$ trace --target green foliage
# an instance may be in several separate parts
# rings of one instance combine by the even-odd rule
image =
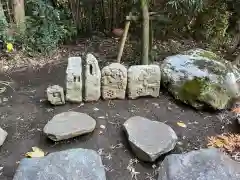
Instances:
[[[207,40],[211,45],[211,49],[216,49],[226,41],[227,36],[226,32],[229,26],[229,19],[231,15],[229,11],[229,4],[226,3],[226,0],[207,0],[209,1],[201,0],[171,0],[167,2],[168,7],[167,12],[169,12],[172,18],[176,23],[171,26],[174,31],[182,33],[185,33],[189,35],[194,36],[201,40]]]
[[[194,22],[197,15],[204,10],[205,7],[204,0],[169,0],[166,4],[166,8],[165,12],[170,16],[173,21],[173,24],[167,27],[168,31],[168,32],[172,32],[175,34],[183,34],[185,33],[188,37],[193,32],[192,30],[193,22]]]
[[[220,46],[226,41],[227,35],[226,31],[227,31],[229,24],[230,13],[227,9],[227,5],[223,3],[222,3],[218,5],[220,6],[212,7],[206,10],[201,14],[198,16],[202,18],[201,19],[202,29],[204,33],[204,37],[205,39],[210,41],[211,43],[211,47],[212,49],[216,49]]]
[[[71,20],[70,21],[71,17],[69,16],[62,10],[54,8],[50,3],[46,3],[46,1],[42,0],[26,0],[26,14],[27,18],[26,23],[26,30],[25,34],[18,37],[18,41],[23,42],[24,49],[28,51],[36,51],[42,53],[48,53],[55,49],[59,43],[72,36],[75,31],[74,27]]]
[[[185,15],[191,15],[196,14],[203,11],[204,7],[204,1],[202,0],[169,0],[167,3],[167,5],[171,6],[175,11],[176,9],[176,13],[178,14]]]

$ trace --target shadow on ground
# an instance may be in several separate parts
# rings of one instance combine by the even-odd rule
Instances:
[[[121,126],[125,120],[135,115],[143,116],[155,120],[167,123],[176,131],[180,142],[172,153],[180,153],[205,147],[207,137],[225,132],[234,131],[235,125],[225,119],[223,113],[214,114],[197,112],[187,106],[183,106],[175,103],[172,98],[164,93],[158,98],[143,98],[135,100],[126,100],[100,101],[93,103],[87,103],[82,106],[78,104],[67,104],[63,106],[53,107],[44,101],[45,97],[44,93],[47,87],[52,84],[58,84],[64,86],[66,63],[59,66],[52,67],[48,66],[36,71],[31,71],[19,72],[8,75],[3,75],[6,79],[13,78],[15,91],[12,91],[9,87],[7,92],[0,94],[2,98],[8,98],[8,100],[0,105],[0,126],[8,132],[8,137],[4,144],[0,149],[0,167],[4,167],[0,176],[0,180],[12,180],[14,174],[20,160],[26,152],[30,151],[32,146],[36,146],[41,148],[46,152],[51,152],[63,150],[71,148],[82,148],[93,149],[97,151],[101,154],[103,162],[106,168],[107,179],[112,180],[124,180],[131,179],[131,175],[127,168],[130,160],[135,158],[131,151],[127,142]],[[43,135],[42,130],[46,123],[56,114],[70,110],[87,113],[98,121],[95,131],[91,134],[56,143],[49,140]],[[135,165],[135,170],[140,173],[137,180],[148,180],[155,179],[156,167],[162,158],[154,164],[144,163],[140,162]],[[177,127],[177,121],[183,121],[187,126],[187,128]],[[104,125],[106,129],[101,129],[99,125]]]

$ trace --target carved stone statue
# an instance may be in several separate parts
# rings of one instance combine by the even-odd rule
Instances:
[[[102,95],[103,99],[123,99],[125,98],[127,83],[127,68],[122,65],[118,63],[113,63],[108,66],[107,66],[102,69],[102,82],[101,80],[102,88]]]
[[[159,96],[160,86],[161,74],[160,67],[157,65],[134,65],[136,66],[131,66],[128,70],[128,97],[131,99],[136,99],[137,97],[144,96],[148,96],[157,97]]]
[[[47,97],[49,102],[54,105],[60,105],[65,104],[65,100],[63,88],[58,85],[52,85],[54,86],[50,86],[48,87],[46,93],[47,91]]]
[[[100,98],[101,94],[101,72],[98,63],[97,59],[91,54],[87,54],[86,60],[85,79],[85,95],[84,100],[87,101],[96,101]]]

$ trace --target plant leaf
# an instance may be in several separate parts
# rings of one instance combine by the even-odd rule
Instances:
[[[177,122],[177,125],[181,127],[186,128],[187,127],[186,124],[185,124],[182,122]]]
[[[240,113],[240,107],[236,108],[234,108],[233,107],[232,112],[239,113]]]
[[[32,150],[32,152],[28,152],[24,155],[27,157],[33,158],[34,157],[44,157],[45,155],[45,154],[40,148],[36,147],[32,147],[33,152]]]

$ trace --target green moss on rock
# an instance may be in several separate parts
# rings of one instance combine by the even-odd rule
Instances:
[[[199,108],[199,103],[206,104],[211,106],[216,109],[224,109],[227,105],[230,99],[225,90],[218,85],[217,84],[213,84],[208,78],[204,77],[202,78],[196,77],[192,80],[186,81],[181,87],[178,94],[180,100],[184,101],[184,102],[189,104],[196,108]]]
[[[210,51],[203,50],[198,53],[198,54],[200,57],[207,58],[211,60],[217,60],[217,61],[222,58],[219,57],[214,53]]]

